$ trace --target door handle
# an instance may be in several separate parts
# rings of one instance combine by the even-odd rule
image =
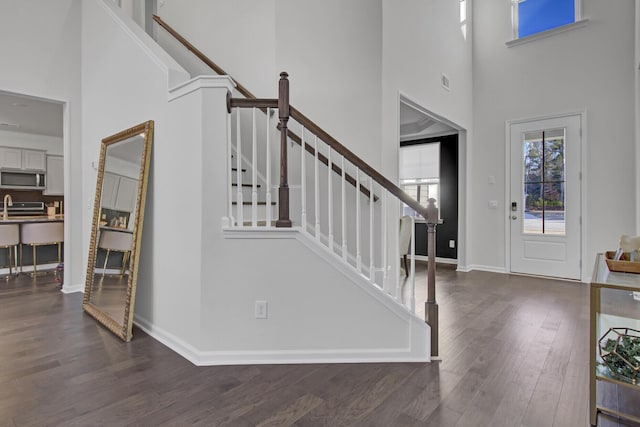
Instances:
[[[511,218],[512,220],[516,220],[517,218],[517,216],[516,215],[512,215]]]

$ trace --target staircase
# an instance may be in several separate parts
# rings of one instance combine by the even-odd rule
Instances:
[[[231,203],[230,205],[235,215],[229,218],[234,218],[234,222],[233,226],[254,227],[275,226],[275,221],[272,219],[277,217],[277,203],[272,199],[270,190],[265,178],[257,173],[253,174],[252,170],[248,171],[246,167],[246,162],[244,158],[232,153],[231,158]],[[256,201],[255,208],[253,202],[254,197]],[[254,177],[256,181],[254,186],[253,181]],[[242,221],[241,224],[236,221]]]
[[[400,203],[409,205],[424,216],[428,211],[288,102],[288,76],[281,75],[279,99],[258,99],[215,65],[217,75],[176,82],[167,77],[168,99],[164,104],[157,84],[140,87],[144,95],[155,101],[151,104],[158,127],[154,165],[157,169],[152,196],[150,231],[143,239],[153,240],[152,259],[141,270],[136,322],[141,328],[197,364],[370,362],[379,361],[426,361],[434,354],[432,342],[437,330],[432,318],[428,324],[413,314],[415,310],[413,255],[408,280],[401,269],[398,242]],[[129,70],[127,82],[162,78],[168,72],[162,55],[155,53],[153,41],[127,28],[130,24],[109,0],[95,0],[83,12],[88,40],[87,49],[117,43],[102,54],[106,69],[96,68],[90,76],[90,89],[100,99],[106,99],[101,81],[109,78],[121,58],[120,51],[146,53],[139,58],[146,71]],[[179,196],[193,200],[189,227],[180,227],[168,206]],[[192,185],[180,195],[180,185],[168,178],[168,167]],[[268,300],[268,320],[259,320],[257,307]],[[113,121],[125,122],[129,117],[114,110]],[[181,41],[182,49],[204,56],[191,45]],[[108,98],[116,102],[120,94],[110,91]],[[99,105],[112,112],[111,103]]]
[[[411,217],[410,266],[405,279],[401,278],[400,251],[396,237],[402,203],[409,206],[429,221],[432,232],[439,221],[433,205],[429,211],[353,153],[306,116],[289,104],[289,75],[283,72],[279,79],[279,99],[259,99],[243,85],[236,82],[236,91],[241,97],[228,97],[228,145],[229,157],[227,181],[232,183],[228,194],[229,228],[235,230],[286,228],[294,227],[331,253],[373,285],[389,295],[411,313],[415,313],[415,229]],[[159,17],[154,15],[154,21],[188,51],[219,75],[228,74]],[[434,265],[430,262],[429,296],[425,311],[431,315],[432,325],[437,327],[437,304],[435,300]],[[431,355],[437,356],[437,330],[431,330]],[[280,176],[274,176],[273,163],[279,167]]]

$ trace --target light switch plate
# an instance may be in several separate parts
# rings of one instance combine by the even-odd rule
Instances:
[[[260,301],[260,300],[255,302],[254,312],[256,320],[257,319],[266,319],[268,314],[268,305],[267,301]]]

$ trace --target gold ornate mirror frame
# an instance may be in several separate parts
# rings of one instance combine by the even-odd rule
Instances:
[[[132,337],[132,327],[142,231],[151,148],[153,140],[154,121],[148,121],[103,139],[101,143],[101,147],[94,206],[83,306],[83,310],[127,343]],[[110,224],[105,222],[105,203],[102,199],[105,182],[105,168],[108,152],[113,156],[118,143],[123,146],[130,141],[142,142],[143,141],[140,159],[130,159],[139,162],[139,167],[135,203],[131,217],[114,218]],[[106,231],[130,233],[130,252],[122,254],[122,269],[119,275],[119,280],[116,298],[111,295],[109,302],[119,304],[117,316],[112,309],[107,311],[103,302],[106,298],[101,296],[109,255],[107,251],[101,275],[98,271],[100,266],[96,264],[100,242],[100,235]],[[134,149],[135,156],[136,158],[140,150]],[[125,265],[128,265],[128,274],[125,274]],[[129,182],[136,182],[133,178]]]

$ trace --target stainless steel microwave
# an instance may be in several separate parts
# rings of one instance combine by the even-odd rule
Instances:
[[[34,172],[10,170],[0,170],[0,188],[9,189],[21,189],[44,190],[46,182],[46,174],[43,172]]]

